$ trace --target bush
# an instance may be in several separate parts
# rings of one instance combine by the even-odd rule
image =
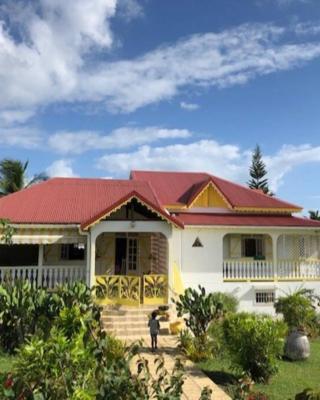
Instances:
[[[280,297],[275,303],[275,310],[277,314],[282,314],[284,320],[287,324],[290,330],[291,331],[297,329],[305,331],[308,333],[310,331],[316,332],[319,328],[315,307],[314,303],[319,301],[319,297],[315,296],[312,290],[302,289],[284,297]]]
[[[295,396],[295,400],[320,400],[320,392],[316,392],[310,389],[305,389],[304,391],[300,393]]]
[[[199,291],[194,289],[188,288],[183,295],[180,295],[178,300],[173,300],[176,306],[177,312],[179,317],[185,316],[186,326],[191,330],[195,337],[203,337],[207,335],[207,331],[210,323],[215,320],[218,320],[228,313],[226,312],[235,310],[238,301],[233,297],[229,295],[220,293],[209,293],[208,295],[203,287],[199,286]]]
[[[213,344],[211,342],[209,338],[204,342],[197,337],[194,337],[188,329],[184,329],[179,333],[178,344],[179,342],[179,347],[186,356],[194,362],[198,362],[207,359],[212,355],[211,348],[213,348]]]
[[[271,317],[260,315],[245,313],[240,313],[227,316],[223,324],[224,335],[228,351],[234,364],[241,370],[248,374],[256,381],[268,382],[271,376],[277,372],[277,365],[276,360],[282,352],[283,346],[283,338],[286,332],[286,325],[281,321],[274,321]]]
[[[48,337],[50,330],[55,319],[59,318],[61,324],[66,325],[69,317],[69,331],[73,329],[79,329],[76,326],[79,315],[84,315],[87,311],[91,311],[92,315],[97,322],[100,318],[100,309],[94,304],[90,289],[85,284],[78,282],[71,285],[60,286],[56,293],[50,293],[40,288],[33,287],[29,281],[20,280],[13,282],[9,281],[0,285],[0,344],[4,351],[12,353],[20,346],[24,343],[29,336],[36,334],[44,339]],[[72,308],[73,304],[77,306],[78,317],[75,315],[72,316],[66,308],[71,308],[73,313],[77,310]],[[62,309],[64,314],[59,315]]]

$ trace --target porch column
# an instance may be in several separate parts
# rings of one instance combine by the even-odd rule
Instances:
[[[90,287],[94,286],[95,282],[95,267],[96,249],[95,251],[96,245],[96,235],[94,235],[91,231],[90,238],[90,264],[88,270],[89,268],[89,285]]]
[[[90,253],[91,255],[90,248],[90,235],[88,234],[86,238],[86,264],[85,277],[85,281],[88,286],[90,286],[90,266],[91,258]]]
[[[43,269],[44,250],[44,246],[43,244],[39,244],[38,249],[38,269],[37,282],[37,286],[40,287],[42,286],[42,280],[43,272],[42,267]]]
[[[271,234],[272,240],[272,249],[273,261],[274,281],[277,281],[278,279],[278,254],[277,250],[278,248],[277,244],[278,242],[279,234]]]

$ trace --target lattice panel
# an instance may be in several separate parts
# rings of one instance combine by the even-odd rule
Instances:
[[[281,259],[295,260],[298,259],[320,259],[320,237],[316,235],[281,235],[278,239],[278,245],[277,243],[278,253],[278,258]]]

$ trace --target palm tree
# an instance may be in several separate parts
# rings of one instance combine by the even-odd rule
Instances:
[[[7,195],[18,191],[25,188],[29,187],[34,184],[41,182],[48,179],[47,175],[45,173],[41,173],[33,176],[34,177],[30,180],[27,179],[26,172],[28,165],[28,161],[24,163],[18,160],[10,159],[4,159],[0,161],[0,195]]]
[[[310,209],[309,214],[310,219],[315,220],[319,220],[320,222],[320,214],[319,210],[313,211],[315,210],[311,210]]]

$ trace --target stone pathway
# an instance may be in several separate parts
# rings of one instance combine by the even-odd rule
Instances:
[[[212,400],[231,400],[231,398],[200,370],[190,361],[186,359],[185,366],[185,376],[186,378],[184,382],[182,400],[199,400],[203,387],[208,386],[212,391]],[[158,350],[155,354],[150,351],[150,341],[148,337],[143,338],[146,346],[141,349],[141,355],[148,361],[151,374],[155,375],[154,359],[159,355],[163,356],[165,361],[165,365],[168,370],[172,370],[175,361],[175,357],[180,355],[177,349],[176,340],[174,336],[167,335],[158,337]],[[136,360],[133,360],[132,368],[136,369]]]

